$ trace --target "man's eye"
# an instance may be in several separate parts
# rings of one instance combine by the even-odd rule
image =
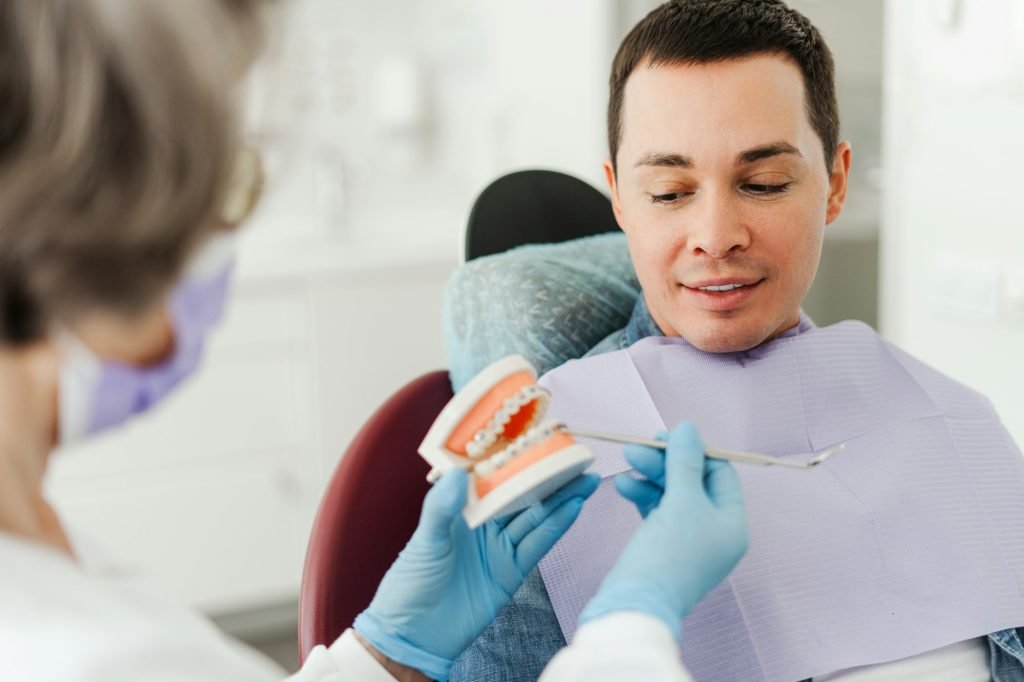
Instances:
[[[675,192],[673,193],[660,194],[654,195],[655,194],[650,195],[651,202],[657,204],[673,204],[689,196],[689,193],[679,192]]]
[[[746,191],[751,194],[757,196],[770,196],[783,193],[789,189],[791,183],[774,184],[754,183],[748,183],[743,186]]]

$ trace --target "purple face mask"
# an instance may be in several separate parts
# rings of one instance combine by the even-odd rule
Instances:
[[[170,296],[168,307],[176,344],[171,356],[157,365],[137,366],[99,358],[81,342],[74,339],[65,339],[65,359],[60,378],[60,443],[66,444],[119,425],[130,418],[151,408],[197,369],[202,357],[206,338],[222,317],[234,263],[234,238],[218,236],[203,250]]]

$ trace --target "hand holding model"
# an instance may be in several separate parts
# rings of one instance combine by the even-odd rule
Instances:
[[[460,468],[447,472],[427,495],[418,527],[400,556],[386,574],[369,608],[357,617],[353,628],[371,645],[393,661],[425,673],[434,679],[446,680],[454,659],[486,628],[516,592],[528,574],[578,517],[586,498],[597,488],[599,478],[590,474],[577,477],[542,502],[470,530],[462,514],[467,495],[467,473]]]
[[[581,615],[580,622],[584,623],[614,611],[640,611],[665,621],[678,640],[681,620],[690,609],[728,575],[746,551],[748,535],[740,486],[736,473],[728,462],[706,458],[700,436],[690,423],[682,423],[669,434],[659,434],[657,439],[668,439],[666,451],[634,445],[625,448],[626,459],[645,478],[639,479],[622,473],[614,481],[620,493],[635,504],[645,520],[627,545],[619,559]]]

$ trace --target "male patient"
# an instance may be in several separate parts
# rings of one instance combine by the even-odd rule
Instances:
[[[598,344],[584,360],[555,369],[545,380],[555,394],[554,412],[603,422],[650,400],[664,421],[693,418],[710,446],[735,447],[734,442],[714,442],[715,435],[755,449],[758,433],[807,430],[804,455],[829,425],[841,421],[829,434],[847,441],[848,450],[814,471],[759,470],[739,464],[752,525],[751,550],[732,578],[683,622],[683,654],[698,680],[764,679],[780,682],[857,679],[1024,680],[1024,650],[1016,626],[1023,624],[1021,534],[1017,531],[1024,494],[1019,454],[983,400],[889,346],[861,324],[817,329],[799,310],[818,267],[824,229],[842,212],[851,160],[850,144],[840,141],[831,54],[817,29],[778,0],[677,0],[655,9],[624,39],[612,67],[608,113],[610,157],[604,164],[612,201],[642,291],[626,327]],[[584,510],[577,539],[568,536],[541,573],[535,570],[515,599],[454,668],[452,680],[533,680],[571,632],[591,561],[604,566],[617,549],[592,540],[604,524],[614,546],[618,511],[597,501]],[[468,265],[453,281],[451,309],[469,281],[477,299],[512,295],[480,277],[518,264],[523,258],[511,254]],[[545,248],[545,275],[559,281],[551,261],[578,262],[579,249],[616,250],[615,236]],[[774,380],[781,400],[796,399],[769,423],[748,415],[782,409],[757,395]],[[943,564],[956,565],[964,584],[953,590],[956,577],[918,573]],[[899,547],[923,539],[927,542],[903,566]],[[977,446],[961,427],[968,423],[991,441]],[[934,437],[936,455],[906,455]],[[725,414],[723,423],[701,412],[709,401]],[[832,567],[827,561],[846,552],[851,558]],[[488,352],[499,355],[522,347],[492,347]],[[608,424],[590,422],[579,426],[600,430]],[[773,454],[799,454],[780,445]],[[940,512],[946,501],[957,511]]]

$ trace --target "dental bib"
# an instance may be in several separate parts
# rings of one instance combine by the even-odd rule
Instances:
[[[573,426],[649,436],[683,420],[693,421],[707,444],[789,457],[846,443],[846,452],[813,470],[734,465],[742,484],[750,530],[750,549],[733,573],[692,610],[682,623],[681,654],[696,681],[794,682],[842,669],[886,662],[1024,624],[1024,461],[987,400],[893,347],[862,323],[846,322],[773,340],[745,353],[702,353],[679,338],[649,337],[624,350],[568,363],[540,379],[552,397],[549,413]],[[577,522],[539,566],[566,641],[572,640],[578,616],[641,521],[633,506],[617,494],[609,478],[629,469],[619,445],[594,443],[595,469],[604,479]]]

